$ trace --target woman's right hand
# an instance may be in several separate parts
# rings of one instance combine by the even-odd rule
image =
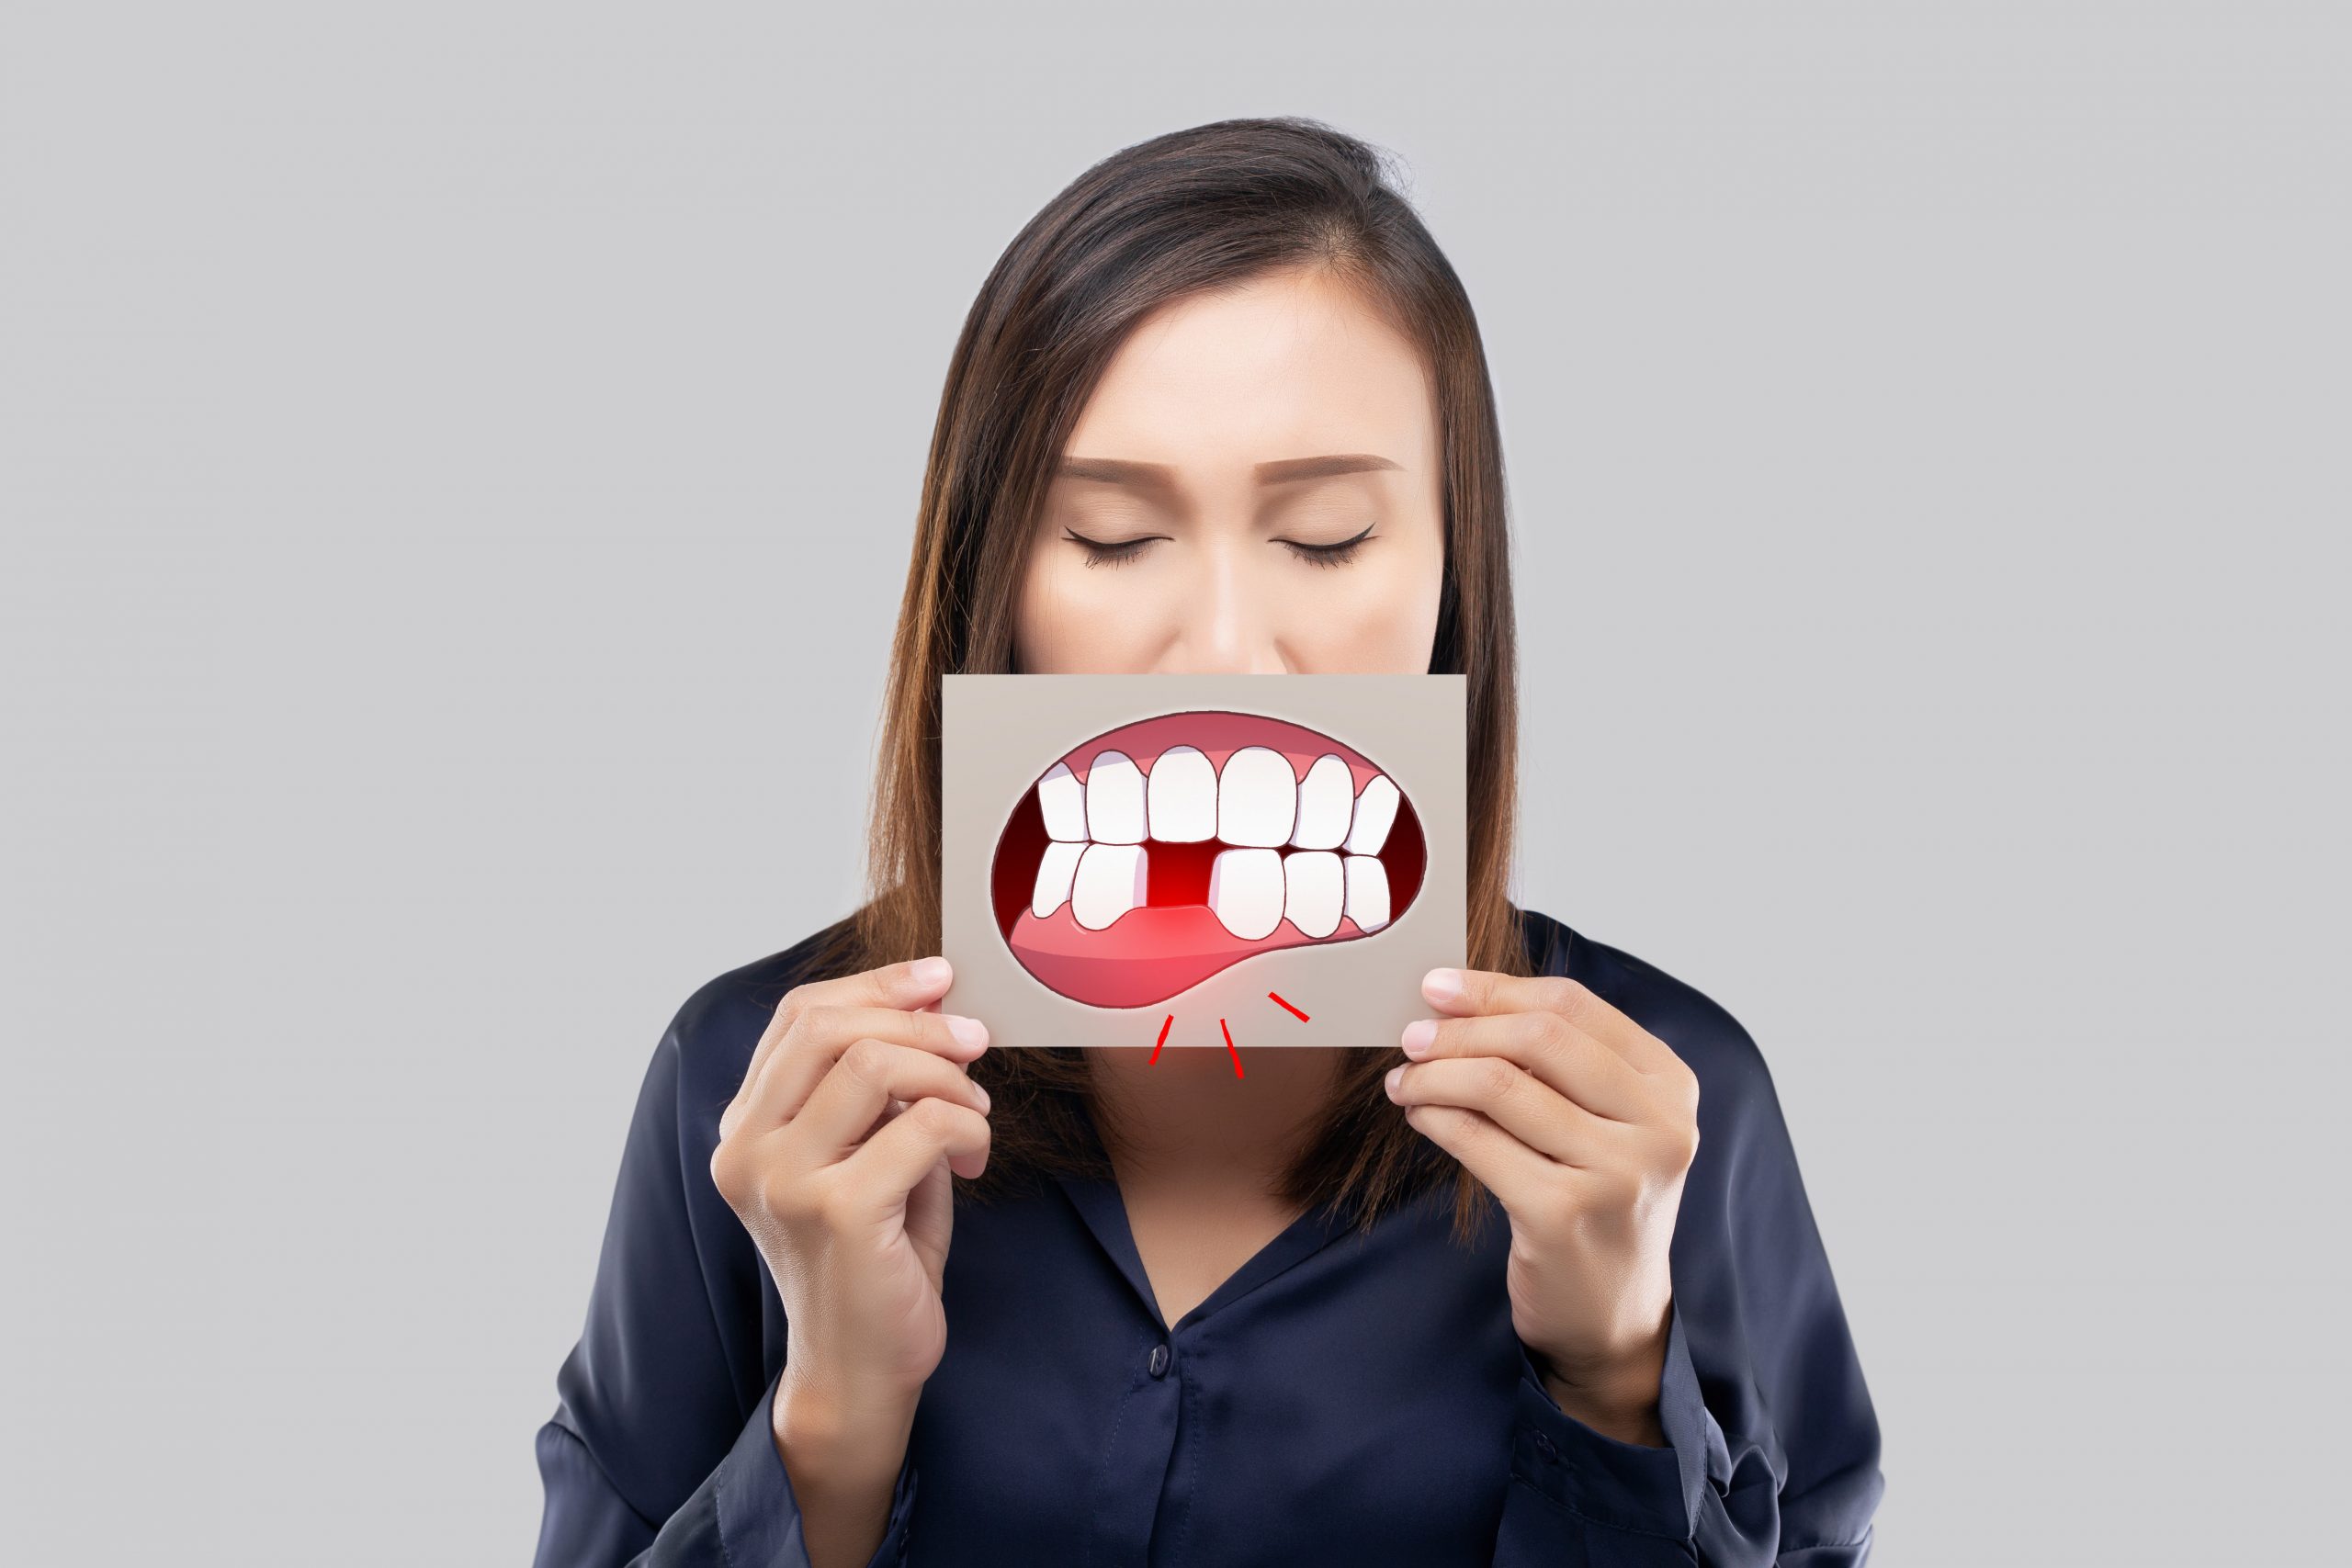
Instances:
[[[935,1010],[953,972],[936,956],[799,986],[785,994],[754,1051],[739,1090],[722,1115],[710,1175],[765,1258],[788,1322],[785,1380],[794,1404],[822,1408],[831,1423],[856,1423],[859,1412],[908,1414],[945,1349],[941,1282],[952,1227],[952,1171],[972,1179],[984,1169],[990,1140],[986,1093],[966,1072],[989,1043],[983,1025]],[[786,1395],[779,1391],[779,1439]]]

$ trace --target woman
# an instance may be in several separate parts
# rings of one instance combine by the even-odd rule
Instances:
[[[1875,1421],[1765,1066],[1739,1023],[1694,988],[1506,898],[1514,804],[1515,662],[1497,418],[1473,314],[1452,270],[1365,146],[1309,120],[1228,120],[1142,142],[1088,170],[1019,233],[980,290],[950,366],[892,659],[865,904],[848,920],[701,987],[660,1041],[629,1134],[584,1334],[560,1374],[560,1408],[540,1433],[542,1564],[1407,1564],[1861,1563],[1881,1485]],[[938,927],[940,675],[999,671],[1463,671],[1469,690],[1470,969],[1427,977],[1430,1019],[1355,1050],[1261,1050],[1237,1077],[1223,1050],[990,1049],[985,1021],[945,1017]]]

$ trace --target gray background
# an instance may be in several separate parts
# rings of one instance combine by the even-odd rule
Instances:
[[[1523,898],[1701,987],[1749,1026],[1771,1062],[1887,1435],[1887,1563],[2312,1562],[2335,1535],[2349,1295],[2332,1131],[2345,1081],[2344,576],[2352,162],[2343,9],[2253,4],[1702,6],[986,8],[923,19],[767,7],[9,4],[0,14],[0,658],[6,658],[6,1507],[12,1561],[521,1562],[539,1513],[530,1442],[580,1322],[630,1104],[655,1039],[690,989],[845,910],[883,663],[945,355],[975,287],[1017,226],[1088,162],[1145,136],[1233,113],[1311,113],[1396,150],[1481,313],[1507,426],[1529,671]]]

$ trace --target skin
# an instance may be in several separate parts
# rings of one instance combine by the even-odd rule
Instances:
[[[1434,642],[1444,558],[1440,441],[1433,392],[1416,348],[1327,274],[1301,272],[1258,280],[1233,294],[1173,301],[1131,332],[1077,422],[1035,527],[1015,621],[1015,666],[1031,673],[1424,672]],[[1172,1325],[1296,1215],[1270,1191],[1329,1091],[1334,1060],[1327,1051],[1261,1052],[1238,1084],[1224,1051],[1091,1049],[1099,1118],[1111,1143],[1132,1230],[1166,1322]],[[1369,457],[1385,465],[1336,474],[1261,473],[1260,464],[1329,456]],[[1149,466],[1150,473],[1096,472],[1102,459]]]
[[[1081,414],[1038,520],[1017,610],[1015,665],[1029,672],[1422,672],[1433,648],[1443,560],[1436,401],[1416,348],[1340,282],[1311,269],[1165,306],[1132,332]],[[988,1155],[987,1101],[965,1069],[988,1045],[984,1024],[939,1015],[947,964],[936,957],[796,988],[781,1003],[722,1122],[712,1177],[760,1247],[783,1297],[791,1336],[774,1423],[816,1568],[854,1568],[878,1545],[922,1388],[945,1348],[941,1281],[952,1219],[950,1172],[978,1176]],[[1513,1230],[1507,1280],[1514,1325],[1562,1410],[1621,1441],[1662,1445],[1657,1404],[1672,1293],[1667,1255],[1684,1177],[1697,1145],[1697,1080],[1664,1043],[1576,981],[1439,970],[1423,986],[1436,1016],[1408,1028],[1389,1091],[1413,1127],[1453,1154],[1497,1195]],[[1270,1194],[1331,1086],[1331,1052],[1259,1052],[1238,1079],[1223,1050],[1093,1048],[1097,1104],[1139,1250],[1170,1325],[1296,1215]],[[1345,471],[1262,467],[1335,456],[1378,459]]]

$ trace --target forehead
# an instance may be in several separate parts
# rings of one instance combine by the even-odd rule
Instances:
[[[1330,452],[1373,452],[1391,457],[1408,470],[1428,473],[1435,465],[1436,419],[1432,389],[1419,350],[1351,288],[1322,273],[1291,272],[1253,278],[1231,290],[1175,299],[1145,318],[1123,343],[1073,429],[1067,451],[1089,457],[1112,457],[1199,471],[1248,467],[1262,460]]]

